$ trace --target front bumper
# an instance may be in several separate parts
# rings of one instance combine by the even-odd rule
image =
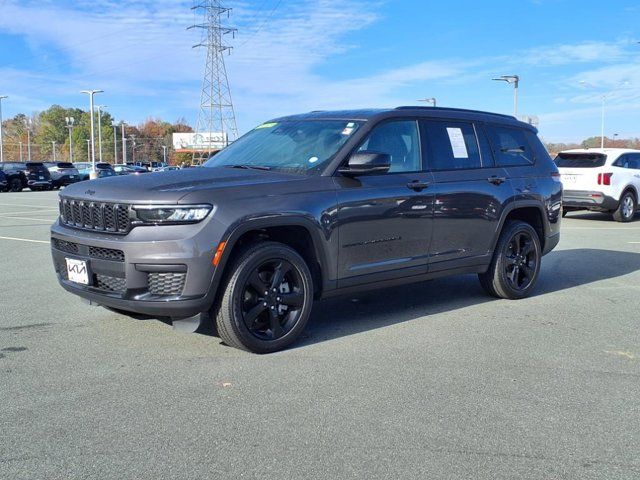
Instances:
[[[50,180],[27,180],[27,185],[29,188],[34,187],[51,187],[52,185],[52,181]]]
[[[587,209],[603,211],[614,210],[618,207],[618,201],[602,192],[594,191],[570,190],[564,190],[563,195],[563,208]]]
[[[116,309],[154,316],[178,318],[189,317],[208,310],[213,303],[215,295],[213,256],[218,243],[211,238],[221,236],[222,226],[211,219],[204,224],[150,227],[136,227],[126,236],[78,230],[55,223],[51,230],[51,248],[54,267],[60,284],[67,291],[98,304]],[[66,258],[86,261],[89,279],[89,285],[78,284],[68,279]]]

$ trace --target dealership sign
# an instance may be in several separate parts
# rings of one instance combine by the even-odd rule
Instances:
[[[228,137],[226,133],[220,132],[211,132],[207,133],[173,133],[173,147],[175,151],[184,150],[220,150],[228,145]]]

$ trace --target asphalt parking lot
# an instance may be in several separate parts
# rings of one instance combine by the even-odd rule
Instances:
[[[543,259],[543,272],[535,296],[518,302],[486,298],[474,276],[454,277],[318,303],[303,341],[286,351],[261,357],[226,347],[215,337],[177,332],[163,322],[128,317],[86,305],[58,287],[50,260],[48,227],[57,215],[57,192],[0,193],[0,478],[13,479],[341,478],[640,479],[640,221],[621,225],[600,214],[574,213],[564,219],[561,246]]]

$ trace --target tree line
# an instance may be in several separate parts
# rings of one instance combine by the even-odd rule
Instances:
[[[5,161],[27,161],[30,147],[32,161],[54,161],[54,147],[56,161],[68,161],[72,150],[74,162],[90,161],[87,142],[90,138],[90,115],[88,111],[76,108],[67,108],[54,104],[49,109],[29,116],[21,113],[3,121],[3,140]],[[149,118],[138,125],[125,125],[124,130],[126,139],[127,161],[137,160],[159,161],[163,159],[163,146],[167,147],[167,159],[172,163],[191,162],[191,155],[177,154],[172,150],[172,134],[194,131],[183,118],[171,123],[157,118]],[[122,128],[121,124],[116,122],[109,112],[100,111],[100,131],[102,139],[102,160],[111,163],[122,163],[123,159]],[[96,161],[99,157],[98,111],[94,115]],[[73,125],[69,122],[73,117]]]

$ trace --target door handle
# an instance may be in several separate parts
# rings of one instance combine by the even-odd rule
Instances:
[[[430,183],[428,182],[424,182],[416,180],[411,182],[407,183],[408,188],[416,191],[420,191],[424,189],[429,187]]]
[[[506,182],[506,178],[504,177],[503,177],[492,176],[487,179],[489,183],[491,183],[495,185],[500,185],[505,182]]]

